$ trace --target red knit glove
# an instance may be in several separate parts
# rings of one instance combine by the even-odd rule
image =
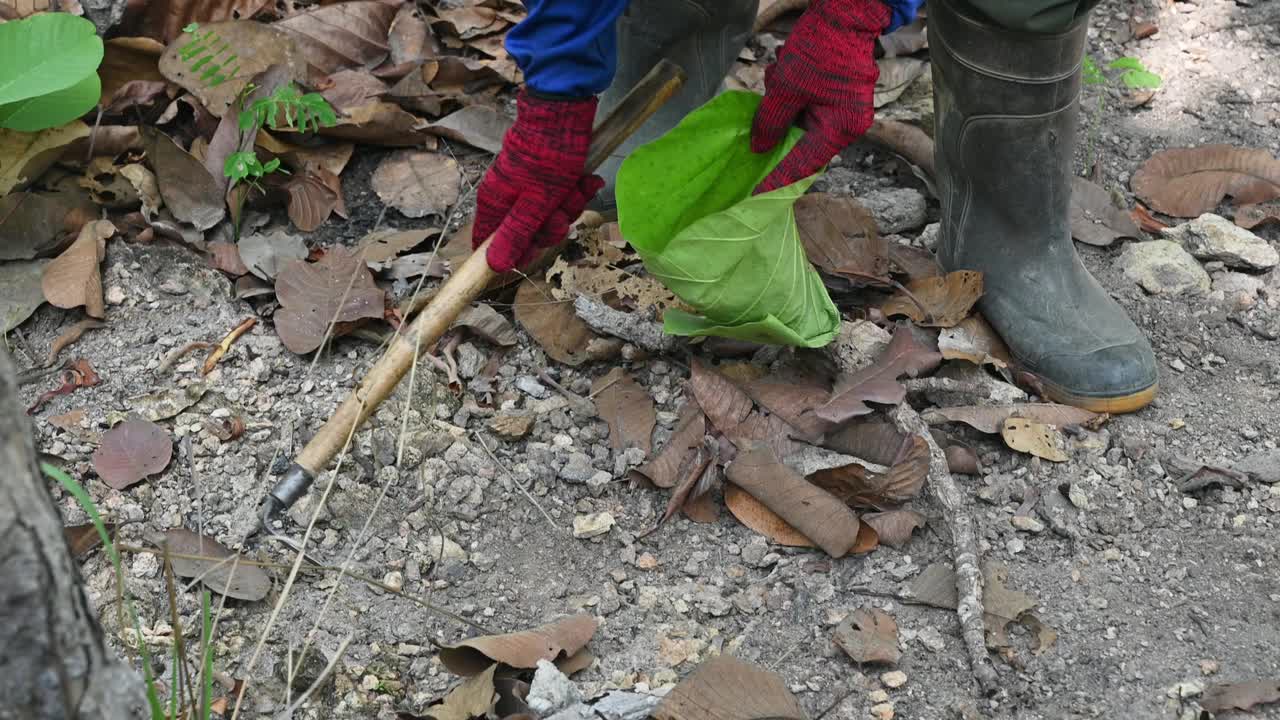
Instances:
[[[817,173],[836,155],[863,135],[874,118],[873,95],[878,73],[873,54],[876,39],[890,23],[891,11],[878,0],[813,0],[778,53],[778,60],[765,71],[765,97],[755,117],[752,132],[752,151],[759,153],[771,150],[784,139],[790,127],[803,117],[806,135],[769,176],[757,187],[756,192],[768,192]]]
[[[597,104],[597,100],[552,100],[535,97],[526,90],[518,98],[516,122],[505,136],[502,149],[478,188],[476,218],[473,231],[473,248],[497,233],[486,255],[490,267],[497,272],[505,272],[533,261],[541,249],[555,245],[565,238],[570,226],[605,183],[598,176],[584,174]]]

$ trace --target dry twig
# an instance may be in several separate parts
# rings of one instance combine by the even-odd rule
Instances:
[[[230,348],[233,343],[257,323],[257,317],[249,317],[233,329],[218,344],[212,351],[205,361],[201,371],[201,375],[208,375]]]
[[[660,323],[645,319],[640,313],[627,313],[615,310],[602,302],[585,295],[579,295],[574,302],[575,313],[594,331],[620,338],[654,354],[668,353],[676,348],[679,341],[676,337],[665,334]]]

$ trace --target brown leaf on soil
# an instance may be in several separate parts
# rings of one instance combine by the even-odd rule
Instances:
[[[0,198],[16,189],[21,190],[37,179],[65,154],[70,144],[90,134],[89,126],[78,120],[62,126],[48,129],[33,134],[0,128]]]
[[[438,19],[433,25],[441,26],[445,32],[463,40],[468,40],[474,37],[500,32],[511,24],[496,10],[489,7],[464,5],[458,8],[437,10],[435,14]]]
[[[104,54],[98,69],[101,85],[100,105],[107,108],[117,105],[124,96],[136,94],[140,90],[145,90],[144,96],[157,85],[162,93],[166,83],[158,68],[158,61],[165,49],[165,45],[150,37],[118,37],[106,40],[103,44]],[[129,91],[125,86],[133,86]]]
[[[1064,450],[1065,440],[1060,432],[1056,427],[1016,417],[1010,417],[1003,422],[1001,434],[1007,446],[1012,449],[1055,462],[1065,462],[1069,459]]]
[[[1123,237],[1139,238],[1139,228],[1128,211],[1116,206],[1111,194],[1106,189],[1079,176],[1072,176],[1072,187],[1070,219],[1071,234],[1076,240],[1093,246],[1106,247]]]
[[[810,482],[830,493],[847,505],[868,508],[881,508],[897,506],[912,499],[921,491],[928,474],[929,452],[927,443],[919,436],[911,436],[906,442],[888,470],[880,474],[872,473],[856,463],[836,468],[818,471],[809,477]]]
[[[706,418],[695,401],[689,400],[683,409],[678,425],[666,444],[656,457],[632,471],[632,479],[638,476],[659,488],[673,488],[680,480],[679,474],[682,461],[690,450],[700,445],[706,432]]]
[[[394,4],[375,0],[354,0],[346,2],[317,6],[277,22],[274,26],[289,33],[297,43],[314,77],[321,77],[348,68],[375,66],[389,55],[388,36],[391,24],[396,15],[398,3]]]
[[[92,387],[100,384],[100,378],[87,359],[82,358],[70,362],[60,376],[61,385],[42,394],[35,401],[26,411],[26,415],[33,415],[48,402],[55,397],[69,394],[82,387]]]
[[[889,257],[895,273],[906,275],[909,282],[935,277],[940,277],[944,274],[935,255],[927,249],[898,243],[891,243],[889,250]]]
[[[809,443],[819,443],[826,432],[832,428],[832,424],[816,415],[815,409],[825,404],[832,392],[827,385],[812,377],[800,377],[793,380],[769,376],[746,383],[741,386],[755,402],[787,423],[791,436]]]
[[[906,373],[913,376],[934,369],[941,361],[941,354],[923,345],[907,326],[900,325],[895,331],[890,343],[872,365],[851,375],[844,375],[837,382],[830,401],[816,410],[816,416],[833,423],[842,424],[852,418],[873,412],[866,402],[895,406],[905,398],[905,389],[897,379]]]
[[[50,425],[66,431],[73,432],[79,429],[86,415],[85,409],[75,409],[63,414],[49,417],[47,421]]]
[[[968,361],[976,365],[988,364],[998,368],[1008,367],[1011,359],[1007,346],[981,314],[974,314],[953,327],[942,330],[939,336],[938,345],[943,358],[949,360],[956,359]]]
[[[363,106],[387,93],[389,88],[384,82],[366,70],[354,69],[345,69],[330,75],[317,83],[315,87],[336,110],[345,113],[355,108]]]
[[[83,558],[102,544],[102,539],[93,523],[64,527],[64,535],[73,555],[78,558]],[[109,536],[118,527],[118,523],[104,523],[104,527]]]
[[[486,718],[491,717],[498,699],[498,694],[495,687],[494,674],[500,665],[494,663],[484,671],[470,677],[451,691],[439,702],[426,708],[426,716],[435,720],[470,720],[477,717]]]
[[[719,444],[707,438],[700,444],[688,452],[682,460],[676,474],[678,481],[672,492],[665,510],[651,532],[661,526],[678,512],[684,510],[686,515],[692,518],[705,508],[710,492],[719,481]]]
[[[463,311],[454,322],[452,327],[462,327],[466,328],[475,335],[499,346],[510,347],[518,344],[518,337],[515,328],[508,319],[486,304],[475,304]]]
[[[895,548],[900,548],[909,541],[915,529],[925,527],[927,520],[923,514],[912,510],[899,509],[882,512],[865,513],[860,517],[861,521],[875,529],[880,542]]]
[[[892,616],[882,610],[860,608],[849,614],[836,628],[833,635],[834,642],[856,663],[878,663],[896,666],[901,656],[898,644],[898,630],[896,622]]]
[[[351,110],[334,126],[320,128],[319,135],[338,138],[360,143],[393,147],[409,147],[433,149],[435,139],[422,133],[428,122],[402,109],[394,103],[376,101]]]
[[[290,234],[282,230],[275,230],[269,233],[255,233],[241,237],[237,244],[238,252],[241,260],[250,273],[264,280],[274,280],[287,265],[296,260],[303,260],[309,255],[305,244],[300,236]]]
[[[486,151],[495,154],[501,149],[503,138],[513,123],[512,119],[488,107],[480,105],[469,105],[425,127],[425,132],[458,141]]]
[[[1156,153],[1135,172],[1130,182],[1131,190],[1154,210],[1177,217],[1195,217],[1213,210],[1229,195],[1237,205],[1265,202],[1280,197],[1280,161],[1269,150],[1258,148],[1239,148],[1228,145],[1207,145],[1193,148],[1175,148]]]
[[[292,36],[281,28],[282,23],[268,25],[248,20],[231,20],[202,25],[194,33],[181,33],[168,47],[160,59],[158,67],[163,76],[194,95],[213,116],[220,118],[227,112],[253,78],[274,65],[283,66],[290,80],[301,81],[306,78],[299,49]]]
[[[271,578],[259,567],[236,562],[234,558],[237,554],[212,538],[200,535],[184,528],[179,527],[166,530],[161,543],[162,547],[167,546],[174,573],[181,577],[190,578],[200,577],[206,588],[231,598],[249,601],[257,601],[266,597],[272,586]],[[175,557],[175,553],[184,555],[192,557]]]
[[[857,543],[859,523],[857,516],[839,499],[811,483],[780,462],[768,445],[757,442],[744,442],[736,458],[725,468],[728,480],[747,491],[788,523],[798,529],[832,557],[844,557]]]
[[[65,251],[44,268],[41,285],[45,299],[56,307],[70,309],[83,306],[88,315],[101,319],[106,315],[99,265],[105,255],[105,241],[117,231],[111,222],[104,220],[96,220],[84,225],[77,240]]]
[[[887,422],[867,421],[843,426],[825,437],[822,446],[831,450],[856,457],[878,465],[891,466],[906,453],[912,443],[912,437],[902,433],[892,424]]]
[[[9,262],[0,262],[0,334],[6,334],[26,321],[45,301],[41,287],[44,268],[52,261],[49,260],[24,260]]]
[[[1243,205],[1237,208],[1234,215],[1234,220],[1237,225],[1246,229],[1252,229],[1261,225],[1280,224],[1280,203],[1267,203],[1263,204],[1253,204]]]
[[[601,419],[606,421],[610,429],[610,445],[615,451],[635,447],[643,450],[646,458],[652,450],[651,435],[657,420],[654,402],[646,390],[621,368],[615,368],[607,374],[596,379],[592,386],[592,393]]]
[[[78,188],[65,192],[41,193],[19,192],[0,197],[0,261],[25,260],[53,255],[77,235],[85,223],[95,218],[99,213],[86,192]]]
[[[981,273],[961,269],[944,276],[911,281],[906,288],[914,298],[900,292],[883,304],[881,310],[887,316],[906,315],[918,324],[927,327],[953,327],[961,322],[970,312],[985,290]]]
[[[598,627],[598,621],[590,615],[578,614],[529,630],[505,634],[475,637],[441,648],[438,655],[441,662],[449,671],[457,675],[469,677],[478,674],[497,661],[515,668],[534,669],[539,660],[557,661],[571,658],[584,649]]]
[[[318,229],[334,212],[343,217],[347,215],[339,176],[319,166],[310,166],[303,171],[294,175],[284,187],[289,196],[288,207],[288,216],[295,226],[303,232],[312,232]]]
[[[552,359],[570,366],[577,366],[589,360],[586,351],[587,344],[594,336],[591,330],[576,314],[571,303],[555,300],[548,290],[546,281],[527,278],[518,288],[514,304],[515,319],[524,328]]]
[[[155,172],[160,194],[165,204],[177,219],[195,226],[196,230],[208,230],[222,220],[225,215],[224,195],[219,181],[212,176],[201,161],[180,147],[170,138],[159,132],[149,131],[149,147],[148,154]]]
[[[981,467],[977,453],[972,448],[960,445],[950,445],[945,448],[945,454],[949,471],[958,474],[976,475],[980,473]]]
[[[388,37],[389,55],[388,62],[393,66],[407,65],[437,55],[439,50],[437,43],[429,28],[414,4],[410,3],[402,6],[398,11],[390,27]]]
[[[890,268],[888,242],[879,235],[874,217],[853,198],[818,193],[803,195],[795,204],[796,221],[800,237],[809,261],[825,272],[863,282],[882,277],[886,283]]]
[[[796,433],[780,416],[755,411],[751,397],[727,377],[695,358],[691,364],[690,388],[699,405],[716,430],[732,441],[756,440],[769,445],[778,457],[785,457],[790,454],[792,447],[790,436]]]
[[[725,653],[703,663],[688,677],[678,684],[653,712],[654,720],[741,720],[749,718],[761,720],[803,720],[806,716],[795,697],[788,691],[782,678],[774,673]]]
[[[122,490],[161,471],[168,465],[172,455],[172,440],[167,431],[163,428],[147,420],[135,419],[118,424],[103,435],[102,443],[92,455],[94,469],[105,483],[116,490]]]
[[[746,491],[733,484],[727,484],[724,489],[725,505],[735,517],[746,527],[778,544],[791,547],[815,547],[814,542],[792,526]]]
[[[964,406],[944,408],[933,408],[925,411],[922,416],[931,426],[950,422],[962,422],[984,433],[993,434],[1000,433],[1005,421],[1012,417],[1022,418],[1035,422],[1060,427],[1078,425],[1090,426],[1104,420],[1105,416],[1070,406],[1048,403],[1029,403],[1024,404],[997,406]]]
[[[247,274],[249,270],[242,260],[237,244],[226,242],[211,242],[206,246],[211,266],[235,277]]]
[[[146,5],[146,15],[143,21],[143,34],[167,43],[183,34],[183,29],[193,22],[202,25],[230,20],[251,20],[270,0],[150,0]]]
[[[989,630],[1001,628],[1007,623],[1017,620],[1026,612],[1036,607],[1039,602],[1027,594],[1007,587],[1008,568],[1001,563],[988,562],[983,565],[982,572],[984,584],[984,608]],[[955,609],[957,604],[957,592],[955,572],[949,564],[937,563],[930,565],[910,583],[911,596],[919,602],[939,608]]]
[[[389,229],[373,231],[360,240],[355,251],[373,269],[379,269],[401,254],[425,242],[428,238],[441,233],[439,228],[426,227],[402,230]]]
[[[1206,688],[1200,700],[1201,707],[1211,713],[1219,713],[1232,710],[1249,710],[1257,705],[1280,702],[1280,679],[1275,680],[1260,680],[1229,684],[1216,684]]]
[[[354,143],[331,143],[303,146],[284,141],[265,130],[259,129],[256,135],[255,142],[258,147],[280,157],[287,166],[294,170],[301,170],[310,165],[317,165],[336,175],[340,175],[349,161],[354,151]]]
[[[402,150],[392,154],[381,162],[371,178],[372,186],[381,200],[408,217],[415,218],[444,213],[458,198],[461,175],[457,162],[452,158],[442,154]]]
[[[275,288],[281,307],[275,316],[276,330],[286,347],[297,354],[304,354],[320,348],[330,323],[336,323],[333,336],[341,334],[341,324],[384,317],[384,292],[374,284],[371,273],[356,257],[343,247],[331,247],[319,262],[313,264],[297,260],[285,266],[276,279]]]

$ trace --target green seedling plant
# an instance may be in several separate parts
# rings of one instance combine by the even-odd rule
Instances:
[[[1130,90],[1156,90],[1162,85],[1162,78],[1157,74],[1148,70],[1137,57],[1121,57],[1108,64],[1105,69],[1090,56],[1086,55],[1083,62],[1082,79],[1085,85],[1099,87],[1111,86],[1118,83]],[[1090,167],[1096,163],[1096,152],[1101,121],[1105,113],[1107,93],[1099,91],[1097,108],[1090,119],[1087,156]]]

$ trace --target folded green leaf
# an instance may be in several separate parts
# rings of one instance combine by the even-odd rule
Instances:
[[[752,196],[752,192],[804,134],[796,129],[771,152],[756,154],[750,149],[750,128],[761,97],[744,91],[724,93],[687,117],[667,135],[632,152],[619,171],[617,187],[620,229],[654,275],[702,316],[670,310],[665,314],[665,331],[681,335],[716,335],[760,342],[815,347],[829,343],[839,330],[839,315],[820,278],[807,259],[795,223],[794,204],[814,180],[809,178],[768,193]]]
[[[89,110],[98,100],[100,86],[96,72],[103,56],[103,44],[93,24],[83,18],[64,13],[47,13],[0,25],[0,126],[25,131],[34,131],[63,124]]]

